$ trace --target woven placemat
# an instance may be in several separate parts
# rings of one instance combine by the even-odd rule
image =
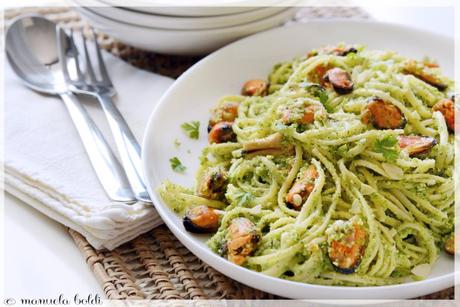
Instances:
[[[112,251],[99,251],[94,249],[85,239],[82,235],[70,229],[69,232],[101,286],[108,299],[274,299],[278,297],[243,285],[223,275],[204,263],[184,247],[165,226],[161,226],[127,243]],[[137,49],[123,44],[103,33],[98,32],[97,37],[102,47],[137,67],[170,77],[176,78],[201,58],[197,56],[191,57],[163,55]],[[41,8],[30,8],[12,9],[5,11],[5,26],[17,15],[28,13],[37,13],[43,15],[65,27],[83,31],[89,35],[90,26],[80,19],[79,14],[75,11],[64,7]],[[359,8],[350,7],[342,8],[329,7],[327,8],[304,8],[299,11],[294,22],[300,22],[314,18],[368,18],[367,13]],[[435,293],[418,299],[454,299],[454,287]]]

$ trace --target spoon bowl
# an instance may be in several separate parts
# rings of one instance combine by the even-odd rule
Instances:
[[[42,17],[35,15],[27,15],[19,18],[14,21],[8,29],[5,42],[7,57],[12,67],[16,73],[28,86],[37,91],[49,94],[59,94],[67,92],[67,86],[60,70],[57,48],[52,48],[56,45],[56,24]]]

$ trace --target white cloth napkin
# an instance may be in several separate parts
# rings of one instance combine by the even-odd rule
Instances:
[[[137,203],[131,205],[112,202],[107,197],[94,172],[75,128],[62,101],[58,97],[41,95],[25,87],[14,73],[7,62],[5,68],[5,149],[4,154],[5,190],[55,220],[81,233],[95,249],[106,248],[110,250],[161,224],[161,219],[151,204]],[[137,69],[105,51],[104,56],[113,83],[117,92],[115,102],[140,143],[148,118],[160,97],[172,83],[172,79]],[[105,117],[97,102],[91,98],[79,97],[117,154]]]

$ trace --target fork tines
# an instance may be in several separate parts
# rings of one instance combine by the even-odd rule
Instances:
[[[75,34],[73,30],[70,31],[70,35],[67,35],[63,29],[59,29],[59,34],[58,41],[60,53],[60,60],[62,60],[63,66],[63,70],[66,81],[76,86],[107,87],[112,87],[112,83],[106,68],[99,45],[97,41],[97,37],[93,30],[91,31],[94,42],[94,46],[96,53],[97,70],[93,64],[90,56],[88,39],[85,36],[83,32],[81,32],[81,36],[83,49],[83,58],[79,57],[80,53],[75,42]]]

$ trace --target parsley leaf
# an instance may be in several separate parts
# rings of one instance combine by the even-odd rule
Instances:
[[[374,151],[383,154],[384,158],[388,161],[394,162],[398,157],[399,153],[396,147],[395,146],[398,142],[395,136],[389,135],[391,136],[386,136],[382,139],[380,140],[376,140],[374,144]]]
[[[177,157],[174,157],[169,160],[172,169],[176,172],[182,173],[185,172],[186,168]]]
[[[328,95],[324,89],[320,89],[322,90],[319,90],[317,94],[319,96],[317,96],[322,104],[326,106],[327,103],[329,98]]]
[[[311,83],[306,85],[306,88],[309,93],[320,100],[321,104],[323,104],[326,109],[329,113],[333,111],[327,103],[329,99],[329,97],[326,91],[323,87],[318,84],[311,84]]]
[[[181,127],[186,134],[192,139],[198,139],[199,137],[199,132],[200,122],[198,121],[192,121],[189,123],[183,123],[181,126]]]
[[[377,142],[383,146],[388,147],[392,147],[398,143],[396,142],[398,142],[396,137],[392,135],[387,135],[389,136],[386,136],[382,139]]]

